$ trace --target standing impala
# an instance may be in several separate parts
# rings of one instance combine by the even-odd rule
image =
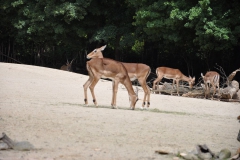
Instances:
[[[147,107],[151,106],[150,105],[150,90],[148,86],[147,85],[146,80],[149,75],[151,71],[150,67],[144,64],[138,63],[123,63],[122,61],[122,63],[126,69],[131,81],[133,81],[137,79],[140,84],[142,87],[144,91],[144,97],[142,105],[142,108],[144,108],[146,103],[145,104],[145,100],[147,103]],[[92,52],[87,55],[87,58],[104,58],[102,52],[106,47],[106,45],[92,51]]]
[[[220,77],[219,73],[218,73],[214,71],[208,71],[205,75],[205,77],[201,72],[201,75],[203,79],[205,86],[205,98],[209,95],[210,91],[210,85],[211,87],[211,84],[214,89],[212,97],[213,100],[213,97],[216,92],[216,87],[218,87],[218,96],[220,95],[219,84]]]
[[[134,91],[129,77],[125,68],[122,63],[111,59],[105,58],[94,58],[87,62],[86,65],[89,74],[89,78],[85,84],[83,85],[85,98],[84,100],[86,105],[88,104],[87,95],[87,89],[89,86],[92,95],[94,104],[97,106],[97,103],[96,98],[94,92],[94,88],[100,78],[108,78],[112,80],[113,82],[113,93],[111,105],[114,109],[116,106],[116,99],[118,88],[118,86],[119,82],[123,84],[126,88],[128,92],[130,101],[130,108],[133,109],[135,108],[135,105],[138,99]],[[87,58],[89,58],[88,56],[87,54]]]
[[[195,76],[193,79],[191,76],[187,77],[178,69],[176,69],[165,67],[159,67],[156,69],[156,73],[158,77],[154,80],[153,85],[153,90],[155,90],[156,89],[156,85],[157,85],[157,90],[159,87],[159,82],[163,79],[161,78],[172,79],[173,81],[173,86],[171,87],[174,87],[175,82],[176,84],[178,97],[179,95],[179,82],[180,80],[185,81],[189,83],[189,88],[191,89],[193,86],[195,82]],[[172,93],[171,94],[172,96]]]

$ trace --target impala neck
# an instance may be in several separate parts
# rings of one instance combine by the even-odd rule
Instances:
[[[190,81],[190,78],[182,74],[181,80],[189,82],[187,81]]]
[[[129,78],[125,78],[127,79],[124,81],[124,84],[130,96],[131,95],[136,95],[133,89],[132,84]]]
[[[102,52],[101,54],[99,53],[97,57],[93,57],[96,58],[104,58]]]

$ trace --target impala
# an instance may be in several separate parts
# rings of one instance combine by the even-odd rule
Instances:
[[[116,99],[118,88],[118,84],[121,83],[125,86],[128,92],[129,96],[130,104],[130,108],[133,109],[135,108],[135,105],[138,99],[134,91],[129,77],[125,68],[122,63],[111,59],[105,58],[94,58],[87,62],[86,65],[89,74],[89,78],[83,86],[84,88],[84,94],[85,98],[84,100],[86,105],[88,104],[87,93],[88,86],[90,90],[93,98],[93,102],[97,108],[97,103],[96,98],[94,92],[94,88],[100,78],[108,78],[112,80],[113,82],[113,88],[112,103],[111,101],[112,108],[116,108]]]
[[[156,70],[157,78],[154,80],[153,85],[153,90],[157,89],[156,88],[156,84],[158,89],[159,87],[159,82],[163,79],[161,78],[172,79],[173,81],[173,86],[172,86],[173,88],[176,82],[177,93],[179,97],[179,81],[182,80],[180,81],[185,81],[189,83],[189,88],[191,89],[193,86],[195,82],[195,77],[193,78],[190,76],[188,77],[183,74],[179,69],[175,69],[166,67],[158,67]],[[172,93],[171,94],[172,96]]]
[[[137,79],[140,84],[142,87],[144,91],[144,97],[142,105],[142,108],[146,107],[145,106],[145,104],[147,104],[147,107],[151,106],[150,105],[150,90],[146,82],[147,78],[149,75],[151,71],[150,67],[144,64],[140,63],[123,63],[122,61],[122,63],[126,69],[129,77],[131,81],[133,81]],[[94,58],[104,58],[102,52],[106,47],[106,45],[92,51],[92,52],[87,55],[87,58],[91,59]],[[146,101],[147,103],[145,103]]]
[[[63,70],[67,71],[71,71],[72,67],[71,69],[72,66],[72,63],[74,59],[70,62],[69,64],[68,59],[66,65],[62,65],[60,69]]]
[[[214,88],[213,95],[212,94],[212,99],[216,92],[216,87],[218,87],[218,97],[220,94],[219,87],[219,83],[220,77],[219,73],[218,73],[214,71],[208,71],[205,75],[205,77],[201,72],[201,75],[203,79],[205,86],[205,98],[209,95],[210,89],[210,85]]]

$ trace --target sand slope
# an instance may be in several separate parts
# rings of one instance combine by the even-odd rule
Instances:
[[[196,144],[207,144],[209,148],[216,152],[224,148],[228,148],[234,153],[240,145],[240,143],[236,140],[239,129],[239,122],[235,119],[240,113],[240,104],[171,96],[151,94],[151,106],[149,110],[140,111],[141,101],[138,102],[134,111],[129,110],[128,94],[124,87],[120,84],[117,99],[117,104],[121,109],[111,109],[110,107],[112,92],[111,88],[112,86],[111,82],[100,80],[95,89],[95,93],[100,107],[96,109],[92,104],[92,99],[89,90],[88,95],[91,106],[83,106],[84,100],[83,85],[89,77],[84,75],[53,69],[28,65],[24,65],[4,63],[0,63],[0,133],[5,132],[8,136],[17,141],[28,141],[34,145],[36,149],[32,151],[16,151],[12,150],[4,151],[0,151],[0,159],[64,159],[96,159],[100,160],[104,159],[124,159],[172,159],[172,157],[155,154],[154,151],[160,149],[175,152],[182,150],[190,150],[194,149]],[[143,92],[139,92],[139,98],[143,98]]]

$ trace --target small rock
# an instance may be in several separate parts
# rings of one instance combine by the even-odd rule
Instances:
[[[154,152],[160,154],[165,155],[170,153],[167,151],[161,150],[157,150]]]
[[[0,142],[0,150],[5,150],[9,149],[9,147],[6,143]]]
[[[208,160],[212,159],[212,157],[211,153],[207,152],[208,153],[200,153],[199,152],[198,157],[203,160]]]
[[[26,141],[21,141],[23,142],[18,142],[14,143],[13,149],[16,150],[24,151],[28,151],[34,149],[34,146],[30,143]]]
[[[231,157],[231,152],[227,149],[222,149],[219,154],[218,157],[219,160],[222,160],[227,159]]]
[[[198,160],[198,158],[195,154],[191,153],[180,153],[180,156],[187,160]]]

